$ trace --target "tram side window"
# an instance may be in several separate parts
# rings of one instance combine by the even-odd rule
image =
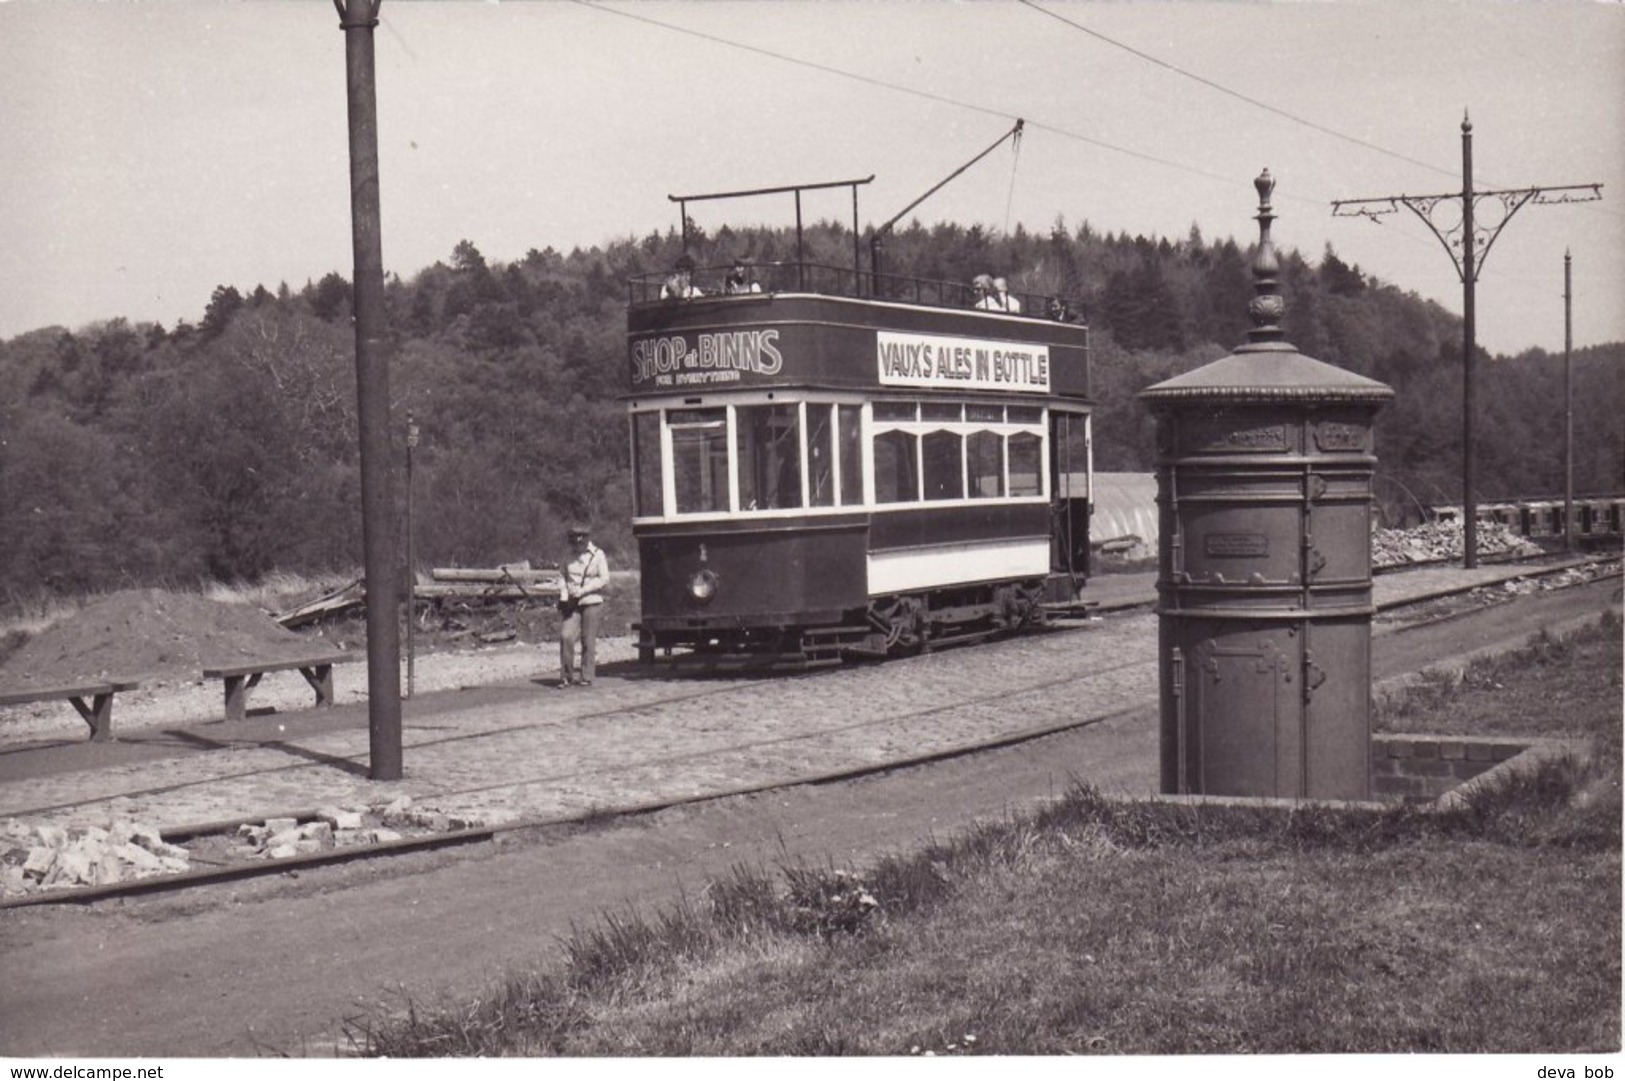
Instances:
[[[636,514],[643,516],[658,516],[663,514],[663,483],[660,441],[660,416],[658,412],[635,414],[633,421],[633,448],[637,503]]]
[[[782,405],[737,407],[736,424],[738,436],[739,494],[741,510],[796,508],[802,506],[799,409],[793,405]]]
[[[971,498],[999,498],[1004,496],[1004,440],[999,434],[989,431],[977,431],[969,435],[966,446],[967,468]]]
[[[911,502],[918,499],[918,444],[915,435],[904,431],[892,430],[877,434],[873,441],[875,497],[877,503]]]
[[[1054,460],[1054,496],[1061,499],[1088,498],[1088,421],[1086,415],[1054,412],[1051,418],[1051,454]]]
[[[669,415],[676,513],[725,512],[728,508],[728,454],[726,412],[722,409],[672,411]]]
[[[872,406],[873,417],[876,422],[887,421],[901,421],[910,422],[916,420],[918,416],[918,404],[910,401],[876,400]]]
[[[841,459],[841,504],[846,505],[863,504],[864,495],[862,477],[861,406],[840,404],[837,408]]]
[[[925,499],[930,500],[960,499],[964,497],[963,458],[963,437],[955,432],[938,430],[927,433],[923,438],[923,460]]]
[[[1009,477],[1009,494],[1013,497],[1040,495],[1042,491],[1041,480],[1041,438],[1035,433],[1016,433],[1008,438]]]
[[[833,464],[834,430],[832,425],[834,406],[818,403],[808,403],[806,407],[808,432],[809,504],[813,506],[833,506],[835,502]]]

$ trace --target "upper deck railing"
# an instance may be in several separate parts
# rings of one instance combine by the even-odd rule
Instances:
[[[974,284],[896,275],[859,272],[849,268],[794,261],[766,263],[746,263],[692,268],[688,273],[686,287],[671,271],[646,273],[628,279],[629,303],[634,306],[722,298],[741,298],[779,293],[805,293],[902,303],[958,310],[978,309],[1030,319],[1077,323],[1085,322],[1082,303],[1053,295],[1011,291],[1004,294],[1006,307],[993,295],[985,294]],[[733,271],[743,268],[742,279]]]

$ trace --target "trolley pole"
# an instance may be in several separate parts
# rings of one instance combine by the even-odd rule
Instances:
[[[1574,474],[1572,320],[1571,255],[1566,249],[1564,260],[1564,293],[1565,339],[1564,351],[1565,389],[1565,550],[1572,553],[1575,547],[1574,528]]]
[[[1489,250],[1505,225],[1527,203],[1547,204],[1594,201],[1601,198],[1601,183],[1500,190],[1474,191],[1472,171],[1472,123],[1465,113],[1461,124],[1462,140],[1463,186],[1460,192],[1418,196],[1402,195],[1332,201],[1334,216],[1364,216],[1378,222],[1383,215],[1394,213],[1402,206],[1416,214],[1449,252],[1463,286],[1463,466],[1464,567],[1471,569],[1477,566],[1477,514],[1474,447],[1476,323],[1476,281]],[[1433,215],[1440,205],[1460,201],[1460,218],[1452,225],[1445,215],[1443,225]],[[1486,207],[1498,201],[1499,215],[1480,216],[1480,204]]]
[[[398,550],[391,453],[387,343],[383,323],[383,284],[373,29],[381,0],[334,0],[346,41],[347,86],[354,279],[353,285],[366,597],[370,755],[369,778],[388,782],[403,777],[397,575]]]

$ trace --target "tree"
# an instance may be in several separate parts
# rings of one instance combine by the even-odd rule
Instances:
[[[30,410],[0,417],[6,436],[0,446],[0,517],[0,580],[13,589],[45,589],[62,595],[91,590],[117,578],[121,551],[120,488],[116,449],[107,435],[51,411]]]
[[[116,319],[73,332],[49,327],[0,342],[0,592],[49,580],[65,589],[355,567],[360,548],[350,284],[335,272],[297,291],[256,289],[246,301],[222,284],[197,328],[178,322],[173,333]],[[545,539],[568,517],[591,517],[608,544],[631,557],[625,411],[625,280],[675,261],[682,244],[675,229],[561,253],[538,244],[516,263],[489,262],[470,241],[413,277],[386,281],[396,416],[411,408],[424,434],[418,453],[419,540],[425,560],[480,563],[553,555]],[[1230,240],[1103,234],[1058,220],[1045,236],[915,220],[888,239],[886,271],[962,282],[985,271],[1084,302],[1091,314],[1096,468],[1141,471],[1153,468],[1153,421],[1135,397],[1143,387],[1212,360],[1246,341],[1253,284],[1246,250]],[[1292,251],[1282,252],[1288,338],[1306,353],[1389,382],[1400,397],[1376,418],[1382,479],[1428,503],[1459,500],[1460,320],[1441,307],[1363,275],[1328,249],[1314,267]],[[1549,494],[1561,478],[1561,377],[1549,352],[1485,363],[1481,407],[1500,438],[1482,442],[1482,496]],[[1576,487],[1583,494],[1625,491],[1625,345],[1576,353]],[[712,265],[742,255],[765,266],[796,254],[793,230],[750,225],[694,234],[695,258]],[[851,225],[821,220],[804,230],[808,260],[842,268],[852,260]]]
[[[223,285],[215,287],[199,328],[200,337],[205,341],[218,337],[229,325],[234,315],[245,306],[245,302],[238,290],[232,286]]]
[[[329,322],[336,322],[350,315],[352,300],[350,282],[336,272],[329,272],[313,288],[307,287],[306,293],[313,313],[319,318]]]
[[[1321,265],[1318,272],[1322,284],[1334,295],[1345,296],[1358,294],[1365,289],[1366,284],[1363,276],[1357,267],[1352,267],[1339,259],[1328,241],[1324,251]]]
[[[459,272],[478,275],[490,272],[487,262],[476,246],[470,240],[464,239],[458,242],[453,251],[453,267]]]

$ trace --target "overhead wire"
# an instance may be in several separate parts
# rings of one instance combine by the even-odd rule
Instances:
[[[695,38],[911,96],[1011,121],[1022,118],[1015,113],[944,95],[911,87],[758,46],[745,43],[605,5],[594,0],[571,0],[578,5]],[[1115,144],[1055,125],[1029,119],[1027,125],[1041,128],[1054,134],[1157,165],[1228,184],[1236,183],[1236,177],[1220,174]],[[1316,200],[1296,196],[1298,201],[1319,204]]]
[[[571,0],[580,6],[729,48],[760,55],[767,58],[914,97],[1012,121],[1021,118],[1011,112],[970,101],[912,87],[669,22],[614,7],[592,0]],[[1058,125],[1028,118],[1026,124],[1053,134],[1125,156],[1228,185],[1238,184],[1237,178],[1102,140]],[[1242,95],[1062,18],[1061,21],[1157,64],[1277,114],[1434,171],[1443,170],[1321,126]],[[1322,207],[1329,201],[1286,192],[1278,198],[1282,201]],[[1412,243],[1428,244],[1427,239],[1399,227],[1397,234]],[[1038,12],[1060,18],[1027,0],[1021,0]],[[1013,201],[1013,179],[1009,198]]]
[[[1078,31],[1152,64],[1170,71],[1255,107],[1330,136],[1431,171],[1454,177],[1456,172],[1408,156],[1286,111],[1114,39],[1091,28],[1041,6],[1032,0],[1019,0],[1024,6],[1058,21]]]
[[[1128,53],[1142,60],[1194,81],[1209,88],[1265,111],[1332,137],[1454,179],[1460,176],[1459,170],[1444,168],[1409,156],[1281,109],[1120,41],[1044,7],[1033,0],[1018,0],[1024,6],[1063,23],[1091,37]],[[1620,216],[1609,208],[1587,206],[1586,211]],[[1505,186],[1487,178],[1481,178],[1499,186]]]
[[[1011,121],[1021,118],[1009,111],[913,87],[739,41],[605,5],[595,0],[572,0],[580,6],[718,45],[913,97]],[[1138,58],[1263,111],[1352,145],[1455,179],[1457,173],[1291,113],[1119,41],[1040,6],[1033,0],[1020,0],[1025,6]],[[1032,119],[1030,110],[1024,112],[1027,124],[1060,137],[1159,166],[1228,185],[1237,184],[1237,178],[1113,143],[1056,125]],[[1432,239],[1412,230],[1406,221],[1393,231],[1405,241],[1432,248]],[[1281,201],[1323,208],[1330,200],[1283,192]],[[1013,203],[1016,172],[1013,164],[1005,217],[1005,230],[1008,234]],[[1617,218],[1613,211],[1588,205],[1585,209],[1598,210]],[[1015,150],[1018,164],[1020,147],[1018,140]]]
[[[1016,114],[965,100],[923,90],[755,45],[749,44],[605,5],[594,0],[573,0],[577,5],[718,45],[751,53],[782,62],[906,95],[1011,121],[1021,119]],[[1247,181],[1108,142],[1058,125],[1032,119],[1027,113],[1026,125],[1058,136],[1142,161],[1231,186]],[[1277,201],[1323,208],[1329,200],[1291,193],[1282,193]],[[1395,233],[1408,242],[1426,245],[1429,241],[1402,225],[1396,228]],[[1013,179],[1007,204],[1006,233],[1008,229],[1009,206],[1013,201]]]

